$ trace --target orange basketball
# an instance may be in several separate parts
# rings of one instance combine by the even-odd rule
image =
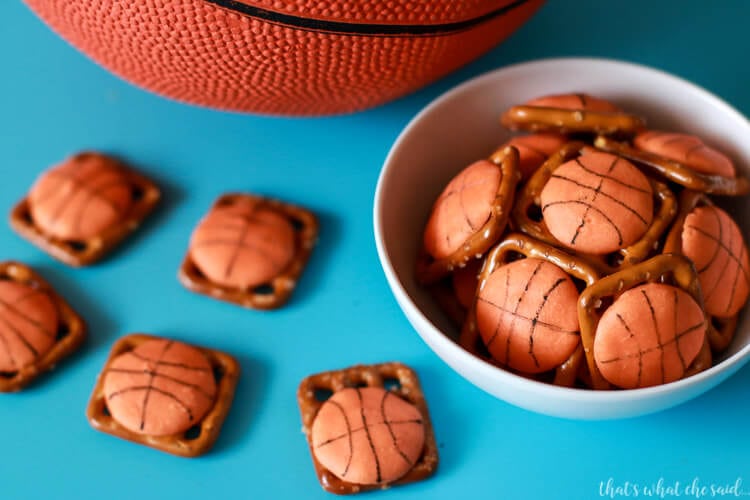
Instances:
[[[541,6],[543,0],[423,0],[364,1],[326,0],[134,0],[123,2],[112,0],[25,0],[28,5],[57,33],[97,62],[132,83],[177,100],[224,109],[275,114],[313,115],[351,112],[375,106],[415,90],[481,55],[511,34]]]

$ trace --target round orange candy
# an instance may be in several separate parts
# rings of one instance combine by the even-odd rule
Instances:
[[[636,148],[679,162],[703,174],[724,176],[725,177],[734,178],[736,174],[732,161],[725,155],[719,151],[705,144],[699,137],[687,134],[655,131],[648,131],[638,134],[634,139],[634,144]]]
[[[0,373],[14,373],[47,354],[55,343],[57,334],[59,317],[57,309],[49,295],[27,285],[10,281],[0,281]]]
[[[216,394],[216,383],[210,362],[200,350],[182,343],[163,339],[154,339],[143,343],[113,359],[105,371],[103,386],[107,408],[115,420],[131,431],[142,434],[157,436],[181,433],[198,424],[213,406]]]
[[[43,173],[31,188],[28,197],[30,214],[36,225],[46,235],[65,240],[85,240],[98,236],[107,229],[119,223],[124,219],[133,203],[132,186],[126,175],[112,160],[95,153],[81,153],[70,158],[61,164]]]
[[[526,106],[533,106],[577,110],[582,110],[596,112],[611,113],[620,112],[619,108],[608,101],[587,94],[579,93],[573,93],[571,94],[563,94],[543,96],[538,98],[533,99],[525,103]]]
[[[379,387],[346,388],[333,394],[319,409],[311,429],[311,441],[314,455],[323,466],[340,479],[353,483],[367,485],[391,483],[405,475],[421,457],[425,439],[424,421],[420,411],[413,405],[391,392]]]
[[[476,305],[477,327],[488,350],[494,359],[518,371],[526,373],[540,373],[553,369],[567,360],[579,344],[579,326],[577,312],[578,291],[570,276],[553,264],[537,258],[525,258],[500,267],[491,274],[478,294]]]
[[[596,330],[594,344],[594,357],[598,368],[604,378],[618,387],[632,389],[667,383],[681,379],[701,349],[703,344],[707,325],[704,314],[697,302],[685,290],[669,285],[653,283],[640,286],[626,291],[603,313]]]
[[[526,180],[553,154],[557,151],[567,142],[567,138],[563,135],[551,133],[538,133],[526,135],[515,136],[502,146],[512,146],[516,147],[519,153],[519,168],[522,174],[522,179]]]
[[[480,160],[467,167],[451,180],[433,205],[432,211],[426,226],[423,238],[424,249],[435,259],[446,258],[461,248],[468,238],[475,234],[490,218],[495,200],[502,178],[500,167],[487,160]]]
[[[189,255],[196,266],[214,283],[229,287],[244,289],[266,284],[285,270],[296,255],[296,237],[294,227],[287,217],[260,201],[248,198],[236,198],[231,204],[216,206],[200,222],[193,233],[189,247]]]
[[[648,179],[633,164],[615,155],[599,152],[590,152],[566,163],[557,168],[541,192],[541,205],[545,222],[551,234],[561,243],[567,247],[583,253],[604,254],[626,247],[636,242],[643,236],[653,220],[653,193]]]
[[[750,289],[750,261],[748,255],[748,250],[739,227],[726,212],[716,206],[705,206],[696,208],[688,214],[683,225],[681,237],[682,253],[693,261],[698,272],[707,314],[719,317],[731,317],[737,314],[747,300]]]

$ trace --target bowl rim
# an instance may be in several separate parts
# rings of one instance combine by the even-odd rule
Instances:
[[[444,92],[419,111],[401,131],[388,152],[378,177],[373,203],[373,229],[378,256],[388,283],[400,307],[408,319],[420,324],[411,326],[437,356],[454,370],[454,362],[448,360],[440,353],[449,352],[456,357],[455,363],[472,367],[493,383],[515,385],[518,389],[527,390],[540,394],[545,393],[584,403],[617,403],[637,399],[649,399],[705,383],[710,379],[721,375],[728,376],[750,359],[750,343],[709,369],[689,377],[665,384],[644,388],[602,391],[587,389],[560,387],[522,377],[491,364],[466,351],[435,326],[414,303],[398,277],[390,257],[385,248],[382,218],[384,205],[383,191],[389,177],[393,175],[393,161],[414,129],[429,115],[449,101],[482,85],[488,80],[494,80],[500,74],[523,72],[554,64],[608,66],[648,74],[665,80],[671,85],[681,86],[698,95],[746,130],[750,138],[750,122],[742,114],[721,98],[692,82],[662,70],[636,63],[607,58],[581,57],[559,57],[538,59],[504,66],[478,75]]]

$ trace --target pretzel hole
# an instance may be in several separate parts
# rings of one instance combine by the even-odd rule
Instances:
[[[75,240],[70,240],[66,242],[67,246],[72,250],[76,252],[82,252],[86,250],[87,246],[88,245],[84,242]]]
[[[583,290],[587,287],[587,283],[583,280],[571,274],[567,274],[572,280],[579,294],[583,292]]]
[[[304,229],[305,225],[302,221],[298,219],[293,217],[289,217],[289,220],[291,224],[296,232],[300,232]]]
[[[133,201],[137,202],[143,199],[144,195],[145,194],[143,189],[140,186],[134,185],[131,188],[131,197]]]
[[[526,215],[528,218],[530,220],[537,223],[542,222],[543,216],[542,210],[540,205],[536,203],[531,203],[528,207],[526,211]]]
[[[188,429],[183,435],[183,439],[190,441],[199,438],[201,434],[201,424],[196,424]]]
[[[26,223],[30,225],[33,225],[34,221],[29,210],[23,210],[23,211],[20,215],[21,219]]]
[[[273,286],[269,284],[263,284],[253,288],[253,290],[252,290],[254,294],[263,295],[272,295],[276,292]]]
[[[105,404],[102,408],[102,414],[107,417],[111,417],[111,414],[106,405]]]
[[[614,296],[608,295],[603,297],[602,297],[595,303],[593,308],[596,313],[600,315],[613,304],[615,300]]]
[[[624,257],[621,252],[617,251],[605,255],[604,258],[607,265],[614,268],[618,267],[624,262]]]
[[[506,253],[503,260],[504,261],[502,265],[505,265],[510,263],[516,261],[526,258],[527,258],[527,256],[519,252],[510,250]]]
[[[70,332],[70,329],[68,324],[64,322],[61,322],[58,327],[56,334],[56,341],[59,341],[66,337]]]
[[[222,197],[222,198],[218,200],[215,204],[215,206],[219,207],[230,206],[234,204],[234,199],[229,197]]]
[[[333,394],[333,390],[326,388],[314,388],[314,397],[316,401],[320,402],[324,402],[328,400]]]
[[[16,376],[17,372],[0,372],[0,378],[6,379],[10,379]]]
[[[224,375],[224,371],[222,366],[218,365],[214,365],[216,366],[213,366],[213,375],[218,386],[219,383],[222,379]]]
[[[400,391],[402,387],[400,380],[396,378],[392,377],[388,377],[383,380],[383,388],[389,391]]]

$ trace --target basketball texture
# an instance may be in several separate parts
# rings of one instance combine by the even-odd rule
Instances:
[[[211,364],[205,355],[194,347],[175,341],[159,339],[145,342],[113,359],[105,371],[103,386],[107,407],[113,418],[125,427],[134,432],[156,436],[176,434],[185,431],[199,422],[213,406],[217,388]]]
[[[543,0],[408,0],[351,2],[347,0],[166,0],[25,0],[31,9],[62,37],[103,66],[136,85],[181,101],[224,109],[272,114],[314,115],[350,112],[374,106],[411,92],[479,56],[511,34],[539,8]]]
[[[494,359],[516,370],[526,373],[540,373],[553,369],[568,359],[580,342],[577,308],[578,292],[572,279],[563,271],[552,263],[536,258],[527,258],[501,266],[488,277],[478,294],[476,304],[477,327],[488,350]]]
[[[48,294],[26,285],[9,281],[1,281],[0,286],[0,373],[13,373],[34,362],[48,352],[56,341],[58,322],[57,308]]]
[[[629,389],[665,384],[682,378],[702,347],[706,330],[706,321],[701,307],[689,294],[681,289],[666,284],[650,283],[626,291],[604,312],[597,326],[594,343],[594,356],[597,366],[604,378],[619,387]]]
[[[719,151],[706,145],[699,137],[687,134],[655,131],[648,131],[639,134],[635,137],[633,142],[636,148],[662,156],[666,158],[680,162],[703,174],[724,176],[725,177],[734,178],[736,174],[732,161],[725,155]]]
[[[294,228],[288,218],[258,201],[245,198],[238,198],[229,205],[215,206],[196,228],[191,239],[189,250],[193,262],[212,282],[229,287],[243,289],[267,283],[285,270],[295,256],[297,248]]]
[[[126,215],[132,204],[132,186],[124,172],[113,164],[102,159],[101,155],[82,153],[72,157],[42,174],[31,188],[28,199],[30,213],[36,224],[42,231],[53,237],[69,240],[85,240],[99,235],[106,229],[120,222]]]
[[[349,388],[338,391],[322,405],[312,425],[311,434],[313,451],[317,460],[333,474],[348,482],[360,484],[381,484],[393,482],[407,473],[421,457],[424,445],[425,433],[423,417],[415,406],[391,392],[379,387]]]

